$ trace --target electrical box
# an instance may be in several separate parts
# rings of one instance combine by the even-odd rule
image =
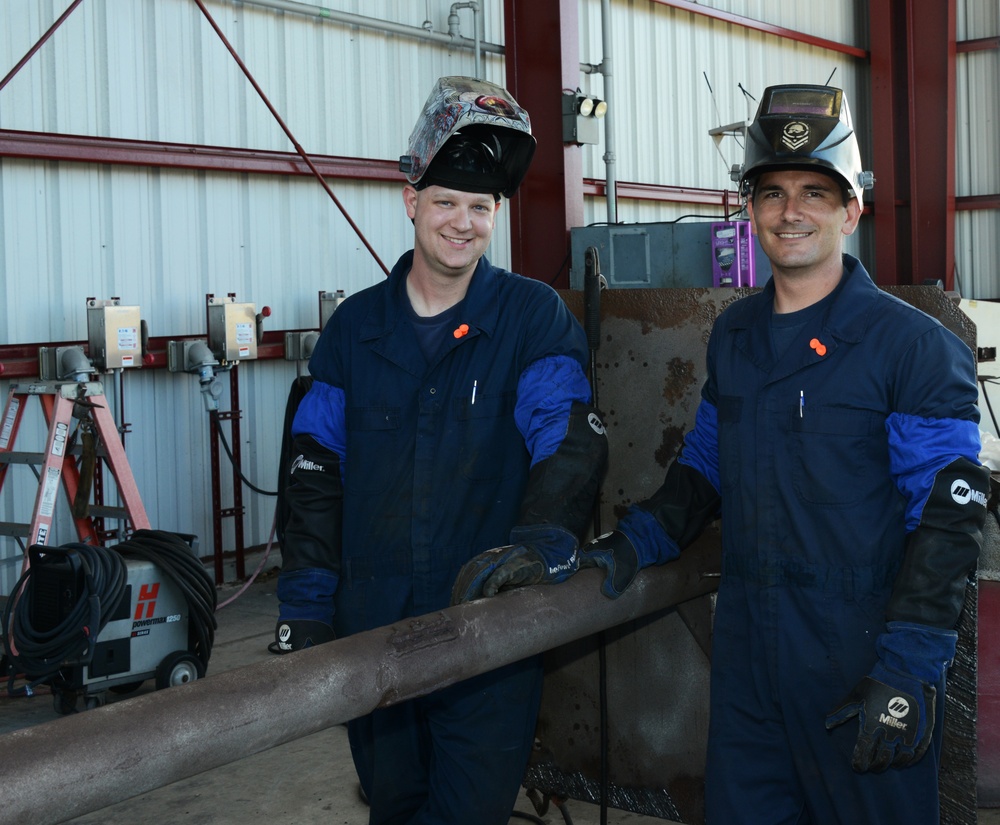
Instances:
[[[208,345],[218,360],[227,362],[257,359],[257,332],[258,328],[255,305],[251,303],[237,303],[233,294],[224,298],[208,295],[207,317],[208,325]]]
[[[737,220],[711,223],[711,236],[713,283],[714,287],[755,287],[755,268],[754,243],[750,222],[745,220]]]
[[[122,306],[118,297],[104,300],[87,298],[87,317],[89,356],[98,370],[103,371],[141,366],[142,350],[140,308],[136,306]]]
[[[327,322],[334,312],[345,299],[346,297],[344,290],[337,290],[332,292],[328,291],[320,291],[319,295],[320,311],[320,330],[322,331],[325,327]]]
[[[713,223],[706,221],[680,223],[604,224],[571,228],[571,255],[570,288],[583,289],[586,249],[592,245],[597,249],[602,273],[610,288],[682,288],[718,286],[714,273],[716,265],[712,234]],[[752,260],[755,284],[743,282],[742,286],[763,285],[771,276],[770,263],[755,237],[748,235],[745,250]]]

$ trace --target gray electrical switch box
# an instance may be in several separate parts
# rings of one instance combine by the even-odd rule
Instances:
[[[141,366],[142,353],[140,308],[136,306],[121,306],[119,297],[103,301],[91,297],[87,301],[87,314],[89,357],[100,371]]]
[[[208,296],[208,345],[218,359],[227,362],[257,359],[257,326],[255,305],[251,303],[236,303],[233,295],[223,298]]]

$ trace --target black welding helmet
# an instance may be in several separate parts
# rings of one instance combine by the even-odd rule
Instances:
[[[733,179],[738,181],[741,195],[749,195],[755,179],[763,172],[773,169],[821,169],[832,173],[846,184],[848,193],[862,202],[863,191],[875,185],[872,172],[863,171],[859,147],[847,101],[842,90],[830,86],[800,85],[773,85],[765,89],[754,121],[748,128],[743,166],[734,169]]]
[[[531,133],[529,115],[504,88],[490,82],[471,78],[450,76],[439,78],[426,102],[411,134],[406,154],[400,157],[399,168],[406,176],[408,182],[419,190],[432,184],[463,191],[513,196],[527,171],[535,150],[535,140]]]

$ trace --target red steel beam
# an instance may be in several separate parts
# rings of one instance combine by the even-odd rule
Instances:
[[[87,341],[61,341],[54,342],[0,345],[0,380],[31,378],[39,376],[39,348],[49,348],[79,346],[86,352],[90,349]],[[167,345],[169,341],[176,341],[205,339],[206,335],[175,335],[149,338],[146,352],[143,357],[142,369],[167,369]],[[262,339],[257,348],[257,360],[283,359],[285,355],[284,335],[288,332],[296,333],[313,331],[319,333],[318,329],[306,330],[276,330],[265,331]]]
[[[954,289],[955,210],[996,209],[1000,195],[955,198],[956,0],[871,0],[869,7],[869,29],[871,33],[871,67],[872,111],[881,113],[872,123],[876,239],[875,272],[879,284],[920,284],[928,280],[943,280],[948,290]],[[994,47],[990,42],[966,41],[964,52]]]
[[[113,164],[136,165],[215,171],[309,176],[312,172],[305,161],[296,153],[211,146],[131,140],[9,130],[0,129],[0,157]],[[370,159],[333,156],[311,155],[312,161],[324,177],[397,182],[405,182],[396,162]]]
[[[955,177],[956,47],[956,0],[908,0],[910,85],[914,92],[911,98],[910,136],[913,149],[910,171],[912,214],[911,240],[913,252],[912,284],[942,279],[947,290],[954,290],[955,249]]]
[[[510,201],[511,269],[561,288],[568,287],[569,229],[583,224],[583,195],[582,154],[580,146],[562,143],[561,95],[564,89],[576,89],[579,85],[580,70],[578,20],[578,0],[505,0],[506,71],[507,87],[514,97],[530,114],[537,146],[533,162],[517,196]]]
[[[956,51],[959,53],[970,53],[980,51],[1000,49],[1000,36],[989,37],[956,42]]]

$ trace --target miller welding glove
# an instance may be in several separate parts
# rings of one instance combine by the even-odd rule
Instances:
[[[514,527],[510,535],[512,544],[488,550],[474,557],[462,567],[453,586],[451,604],[454,605],[480,598],[494,596],[500,591],[529,585],[558,583],[566,580],[579,569],[576,536],[554,524]]]
[[[283,570],[278,579],[277,594],[279,601],[279,617],[275,629],[275,640],[267,646],[271,653],[284,654],[334,640],[335,634],[331,624],[334,611],[333,596],[340,577],[330,571],[316,568],[305,568],[291,571]]]
[[[331,626],[322,622],[311,620],[294,619],[284,620],[278,620],[275,630],[275,641],[267,647],[271,653],[284,654],[318,645],[335,639],[335,634]]]
[[[620,597],[631,584],[639,571],[639,559],[636,549],[626,533],[619,530],[615,530],[604,534],[583,546],[580,551],[580,569],[592,567],[602,568],[606,574],[601,589],[605,596],[612,599]]]
[[[857,715],[859,732],[852,758],[852,766],[856,772],[881,772],[890,767],[903,767],[922,759],[933,738],[938,686],[943,688],[945,674],[954,657],[957,641],[957,631],[906,622],[890,622],[876,641],[878,660],[869,676],[863,678],[844,701],[826,717],[826,727],[830,730]]]

